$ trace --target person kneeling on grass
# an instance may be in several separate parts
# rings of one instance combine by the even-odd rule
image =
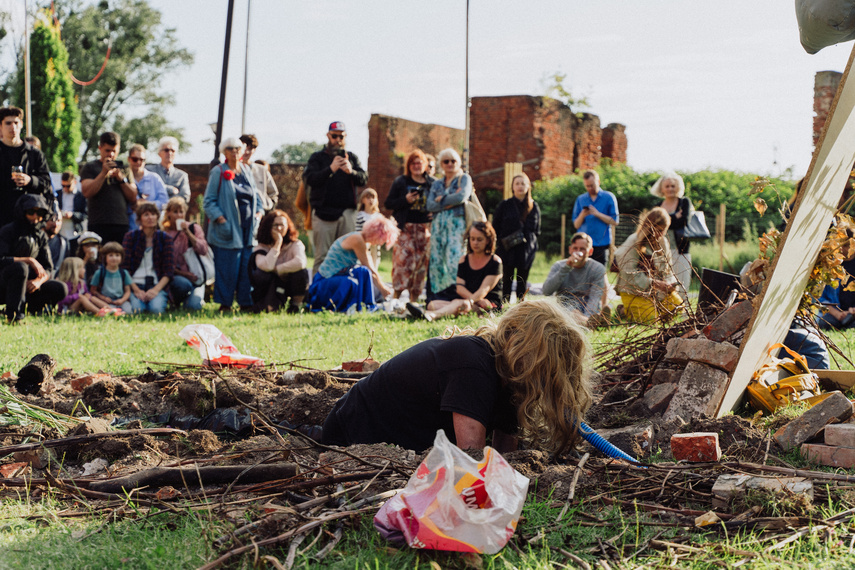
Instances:
[[[124,313],[132,313],[132,307],[130,301],[132,279],[128,271],[120,267],[124,256],[124,248],[117,242],[107,242],[100,250],[102,265],[95,271],[90,282],[90,288],[92,296],[106,303],[108,307],[119,309]]]
[[[467,252],[459,261],[457,272],[457,284],[437,293],[434,299],[428,305],[428,310],[424,311],[412,303],[407,303],[407,309],[412,315],[429,321],[439,317],[464,314],[474,311],[480,313],[502,309],[502,260],[494,254],[497,239],[495,230],[489,222],[474,222],[464,234]]]
[[[335,405],[322,426],[299,426],[299,431],[325,444],[345,446],[361,443],[389,443],[420,452],[432,445],[438,429],[443,429],[450,440],[462,449],[483,448],[492,431],[492,446],[500,452],[516,450],[518,437],[526,438],[530,445],[561,453],[577,442],[579,424],[592,401],[590,349],[586,333],[572,314],[553,298],[526,301],[511,308],[497,320],[468,333],[423,341],[382,364],[379,369],[353,386]]]
[[[68,257],[61,263],[57,278],[66,284],[68,289],[68,294],[58,305],[59,312],[81,314],[85,312],[101,317],[111,314],[123,317],[124,313],[120,307],[113,307],[106,302],[93,296],[89,291],[85,278],[85,265],[83,259],[75,257]]]
[[[670,216],[662,207],[654,207],[642,219],[636,231],[616,250],[615,257],[619,271],[616,288],[620,294],[627,319],[632,322],[651,323],[661,316],[669,319],[684,302],[676,292],[677,282],[673,269],[670,246],[665,236],[670,226]]]

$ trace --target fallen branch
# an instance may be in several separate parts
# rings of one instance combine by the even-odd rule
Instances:
[[[209,466],[185,468],[157,468],[145,470],[125,477],[94,481],[89,484],[89,490],[107,493],[119,493],[142,487],[185,486],[184,481],[205,485],[233,483],[239,476],[242,483],[257,483],[294,477],[298,472],[298,465],[291,463],[282,463],[255,466],[251,468],[244,466]]]

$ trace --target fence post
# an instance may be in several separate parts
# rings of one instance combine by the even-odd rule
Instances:
[[[513,178],[524,171],[522,163],[504,163],[504,178],[503,199],[507,199],[513,196],[512,185]]]
[[[719,271],[723,271],[724,256],[725,234],[726,208],[726,204],[722,203],[720,206],[720,210],[717,222],[717,241],[719,242],[720,256]]]
[[[560,246],[559,257],[563,257],[565,250],[566,226],[566,214],[562,214],[561,217],[560,242]]]

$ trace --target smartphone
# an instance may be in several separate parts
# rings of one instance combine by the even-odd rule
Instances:
[[[343,149],[339,149],[336,151],[336,155],[339,156],[347,158],[347,154],[345,150]]]
[[[117,161],[114,161],[115,165],[115,167],[121,169],[125,169],[125,165],[123,161],[119,160],[115,160]]]

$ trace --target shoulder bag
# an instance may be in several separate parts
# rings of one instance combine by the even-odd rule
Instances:
[[[706,239],[711,237],[711,234],[706,224],[704,212],[692,209],[681,236],[685,239],[693,240]]]
[[[184,258],[190,272],[197,276],[197,280],[193,283],[196,287],[213,284],[215,279],[215,271],[214,258],[212,250],[209,244],[206,255],[199,255],[191,245],[184,253]],[[195,228],[196,224],[192,223],[189,228],[195,234]]]
[[[464,204],[465,218],[465,224],[467,228],[476,222],[486,222],[487,218],[486,214],[478,198],[473,185],[473,188],[469,198]]]

